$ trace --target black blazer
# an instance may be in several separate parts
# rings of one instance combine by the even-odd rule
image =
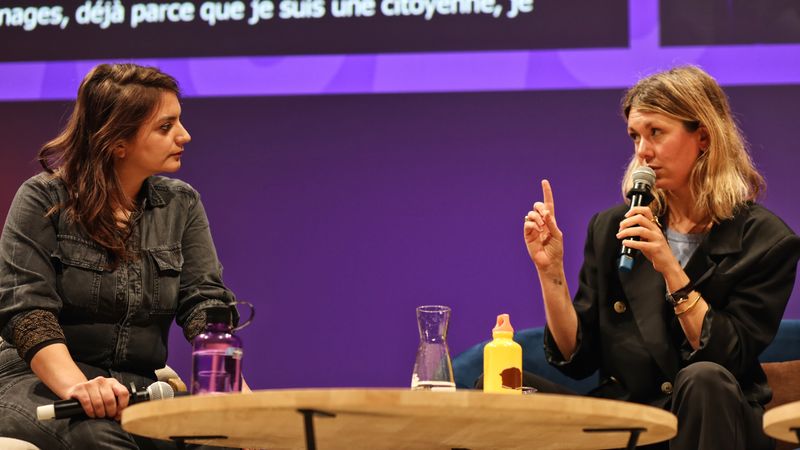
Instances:
[[[614,236],[629,206],[620,205],[595,215],[590,222],[579,286],[574,302],[579,321],[577,350],[569,361],[564,361],[548,329],[545,334],[545,352],[549,362],[572,378],[584,378],[599,369],[601,384],[593,394],[601,397],[655,404],[664,403],[668,399],[675,376],[681,368],[698,361],[710,361],[722,365],[736,377],[747,399],[765,404],[771,399],[771,392],[757,358],[774,338],[793,287],[800,250],[800,240],[784,222],[766,209],[756,204],[747,204],[731,219],[713,226],[685,267],[686,272],[710,307],[703,324],[700,348],[693,352],[670,305],[665,300],[666,286],[663,278],[643,255],[637,254],[632,272],[622,273],[616,268],[621,242]]]

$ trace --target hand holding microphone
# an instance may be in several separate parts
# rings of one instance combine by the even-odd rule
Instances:
[[[168,399],[174,397],[174,392],[171,386],[164,382],[159,381],[152,384],[145,390],[135,390],[129,393],[128,400],[124,404],[117,405],[109,412],[110,405],[103,405],[106,414],[99,417],[110,416],[118,417],[122,409],[129,404],[152,400]],[[37,407],[37,418],[40,420],[46,420],[88,416],[81,400],[71,399],[57,401],[52,404]],[[98,408],[92,404],[95,407],[94,412]],[[117,382],[120,387],[122,385]]]
[[[634,170],[632,175],[633,183],[632,188],[628,191],[627,196],[631,202],[631,211],[638,207],[647,207],[652,201],[654,197],[651,190],[655,183],[656,178],[655,173],[650,167],[643,166]],[[635,253],[636,249],[623,244],[621,248],[618,267],[620,271],[629,272],[633,267]],[[634,235],[627,238],[632,241],[638,241],[640,236]]]
[[[657,220],[648,206],[654,198],[651,191],[655,183],[655,173],[651,168],[644,166],[633,171],[633,186],[627,195],[631,202],[631,207],[620,224],[620,231],[616,234],[617,238],[623,240],[618,267],[620,271],[626,272],[632,269],[636,252],[640,251],[650,262],[655,270],[661,273],[677,263]]]

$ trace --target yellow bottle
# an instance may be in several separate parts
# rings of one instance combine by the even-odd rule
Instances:
[[[497,323],[492,332],[494,339],[484,347],[484,392],[511,394],[521,394],[522,374],[522,349],[520,345],[513,341],[513,331],[508,314],[502,314],[497,317]]]

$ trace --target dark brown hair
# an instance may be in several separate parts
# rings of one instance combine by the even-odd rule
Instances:
[[[155,68],[129,64],[102,64],[93,68],[81,82],[74,108],[67,124],[61,133],[43,146],[38,155],[39,162],[46,171],[63,180],[68,193],[68,200],[52,209],[51,214],[60,210],[68,219],[82,227],[93,241],[107,250],[119,261],[128,258],[125,242],[131,231],[119,226],[114,212],[121,209],[131,211],[135,208],[134,201],[123,194],[114,164],[114,150],[120,143],[133,141],[141,127],[155,112],[161,101],[162,93],[169,92],[179,95],[179,88],[175,79]]]

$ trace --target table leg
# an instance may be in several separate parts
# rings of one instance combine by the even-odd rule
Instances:
[[[794,427],[789,429],[792,431],[794,431],[798,439],[798,442],[800,442],[800,428],[798,427]]]
[[[316,443],[314,431],[313,417],[316,415],[323,417],[335,417],[335,414],[312,409],[298,409],[297,411],[302,414],[304,418],[304,422],[306,442],[306,446],[307,450],[316,450]]]
[[[626,449],[629,450],[634,450],[638,441],[640,434],[647,430],[644,428],[635,427],[633,428],[586,428],[582,431],[589,433],[617,432],[629,432],[630,434]]]

